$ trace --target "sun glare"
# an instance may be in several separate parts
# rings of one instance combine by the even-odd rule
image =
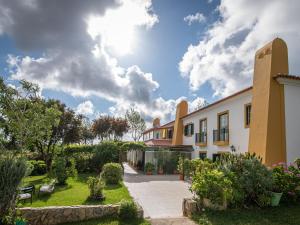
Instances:
[[[98,17],[91,17],[88,21],[88,32],[92,38],[96,39],[97,37],[101,38],[102,47],[107,48],[115,53],[119,55],[124,55],[132,53],[136,36],[136,31],[135,33],[136,26],[140,25],[138,21],[141,16],[141,11],[138,5],[125,1],[123,5],[116,9],[112,9],[107,11],[104,16]]]

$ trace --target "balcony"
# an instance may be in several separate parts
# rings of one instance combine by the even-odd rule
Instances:
[[[198,145],[202,147],[207,145],[207,134],[206,132],[202,132],[200,133],[196,133],[195,136],[195,141],[196,145]]]
[[[224,146],[229,145],[229,129],[227,128],[223,128],[218,130],[213,130],[213,143],[216,145],[220,146]]]

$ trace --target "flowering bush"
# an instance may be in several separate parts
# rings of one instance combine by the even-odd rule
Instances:
[[[294,164],[287,165],[284,163],[280,163],[276,165],[273,165],[272,174],[273,180],[274,182],[273,191],[283,193],[283,199],[290,199],[295,200],[300,197],[300,170],[296,160]]]

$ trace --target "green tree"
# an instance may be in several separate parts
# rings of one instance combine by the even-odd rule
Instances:
[[[142,135],[146,128],[145,122],[144,120],[138,112],[132,108],[131,109],[126,111],[126,115],[125,117],[128,122],[129,126],[129,130],[134,141],[139,141],[142,136]]]
[[[24,80],[20,81],[20,87],[17,89],[6,85],[1,77],[0,82],[0,105],[1,125],[1,129],[5,134],[6,141],[14,142],[16,147],[22,150],[32,147],[37,141],[43,141],[44,138],[50,136],[52,132],[52,127],[58,125],[60,113],[56,106],[48,107],[44,104],[44,100],[39,97],[39,87]]]

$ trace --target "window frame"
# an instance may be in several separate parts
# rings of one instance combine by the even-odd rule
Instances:
[[[249,128],[251,123],[251,116],[252,104],[250,103],[248,103],[244,105],[244,126],[245,128]],[[249,124],[246,123],[248,122],[247,115],[248,117],[247,109],[250,105],[249,123]]]
[[[208,134],[207,119],[208,118],[203,118],[199,120],[199,134],[201,137],[202,129],[202,122],[205,122],[206,130],[206,135],[205,142],[199,142],[199,145],[204,146],[208,145],[207,144]]]
[[[184,136],[189,137],[190,137],[194,135],[194,123],[191,122],[184,125]],[[191,131],[189,135],[189,131],[188,133],[189,129],[189,128],[187,127],[191,126]],[[186,131],[188,132],[185,132]]]

